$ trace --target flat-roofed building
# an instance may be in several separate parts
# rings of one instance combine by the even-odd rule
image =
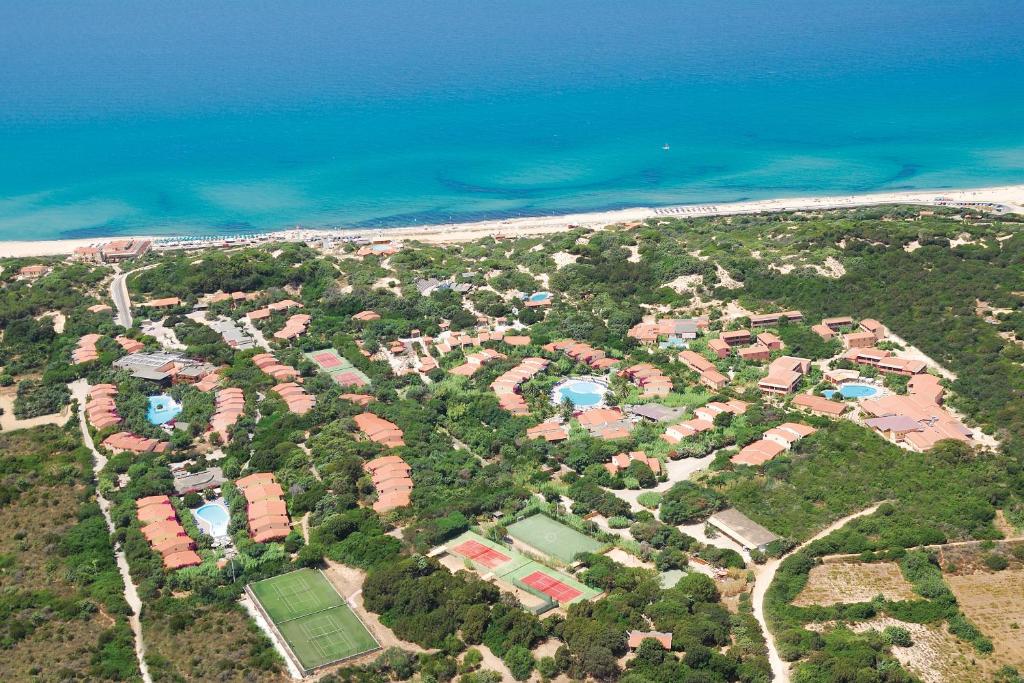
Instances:
[[[781,538],[755,522],[734,508],[728,508],[712,515],[708,519],[708,523],[748,550],[756,549],[762,552],[773,542]]]

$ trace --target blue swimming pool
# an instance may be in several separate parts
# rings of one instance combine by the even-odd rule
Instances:
[[[679,348],[687,348],[688,344],[683,338],[673,337],[659,343],[659,348],[664,349],[670,348],[674,349]]]
[[[552,294],[549,292],[543,291],[541,292],[537,292],[529,296],[529,301],[534,302],[542,302],[547,300],[551,298]]]
[[[556,404],[561,404],[564,399],[568,398],[575,408],[586,408],[598,405],[603,399],[606,389],[604,385],[598,382],[587,380],[570,380],[555,388],[553,399]]]
[[[844,398],[868,398],[876,395],[880,391],[875,387],[864,384],[848,383],[843,385],[839,388],[838,393]],[[832,398],[835,394],[837,390],[826,390],[821,393],[827,398]]]
[[[177,417],[182,411],[182,405],[167,395],[149,396],[146,415],[147,419],[151,424],[158,425],[167,423]]]
[[[194,511],[198,524],[206,534],[213,536],[222,536],[227,535],[230,518],[229,512],[225,506],[219,503],[208,503]]]

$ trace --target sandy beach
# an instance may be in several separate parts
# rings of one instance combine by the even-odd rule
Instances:
[[[300,240],[317,236],[356,237],[375,239],[414,240],[431,243],[450,243],[470,241],[488,236],[502,235],[506,237],[549,234],[577,227],[597,228],[613,224],[660,218],[694,217],[802,210],[819,210],[891,204],[946,205],[961,205],[974,203],[999,205],[1004,212],[1024,213],[1024,184],[996,187],[954,190],[930,190],[850,195],[797,197],[714,204],[693,204],[657,207],[639,207],[614,211],[490,220],[469,223],[445,224],[377,229],[294,229],[267,233],[275,240]],[[77,247],[99,244],[112,238],[105,238],[35,241],[0,241],[0,257],[52,256],[70,254]],[[169,237],[137,235],[132,239],[156,239]],[[129,239],[118,234],[117,239]]]

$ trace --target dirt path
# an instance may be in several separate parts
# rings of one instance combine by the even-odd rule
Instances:
[[[760,624],[766,639],[769,660],[773,674],[773,680],[779,683],[787,683],[790,679],[789,664],[782,660],[774,641],[774,637],[768,627],[764,613],[764,597],[782,560],[813,542],[825,537],[854,519],[874,513],[882,503],[880,502],[870,507],[842,518],[833,523],[809,539],[793,549],[783,557],[766,562],[755,570],[755,581],[754,588],[751,594],[753,613]]]
[[[124,551],[119,547],[115,547],[116,562],[124,583],[124,597],[133,611],[128,620],[135,637],[135,651],[144,683],[153,683],[145,659],[145,647],[141,624],[142,603],[131,577]],[[94,476],[98,480],[99,474],[108,460],[96,448],[87,427],[85,411],[85,403],[89,387],[85,380],[78,380],[68,385],[73,397],[78,400],[78,416],[83,442],[93,454]],[[96,497],[110,533],[115,534],[115,528],[109,513],[110,503],[97,490]]]

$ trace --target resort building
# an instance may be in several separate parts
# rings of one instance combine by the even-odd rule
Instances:
[[[169,446],[168,442],[140,436],[127,432],[118,432],[107,437],[100,445],[114,453],[126,452],[139,453],[150,452],[161,453],[166,451]]]
[[[77,247],[73,250],[71,260],[78,261],[98,263],[102,262],[102,256],[100,248],[93,246],[83,246],[81,247]]]
[[[668,427],[660,437],[665,441],[671,445],[675,445],[685,439],[706,431],[714,430],[714,423],[710,420],[699,418],[695,418]]]
[[[106,262],[118,262],[137,258],[145,254],[150,250],[152,243],[148,240],[128,240],[115,240],[105,244],[100,247],[101,259]]]
[[[875,338],[876,341],[882,341],[887,335],[887,330],[883,324],[874,319],[868,318],[860,321],[859,326],[862,331],[872,334]]]
[[[256,343],[253,337],[246,332],[231,318],[225,316],[221,316],[215,319],[207,319],[206,325],[220,334],[224,341],[232,348],[238,350],[245,350],[256,347]]]
[[[19,278],[32,280],[37,279],[47,274],[50,270],[49,266],[39,265],[30,265],[19,268]]]
[[[369,412],[365,412],[353,418],[357,427],[366,437],[375,442],[393,448],[404,446],[404,433],[395,424]]]
[[[275,386],[272,390],[284,400],[290,412],[299,415],[304,415],[314,408],[316,403],[316,397],[307,393],[302,386],[293,382],[285,382]]]
[[[787,394],[793,392],[802,377],[810,371],[810,360],[791,356],[782,356],[771,363],[768,367],[768,375],[760,381],[758,385],[762,392],[770,394]]]
[[[673,389],[672,381],[661,370],[649,363],[640,363],[621,371],[619,375],[628,379],[643,390],[641,396],[646,398],[667,396]]]
[[[941,407],[942,389],[937,378],[927,379],[931,375],[918,375],[909,380],[907,395],[890,395],[861,402],[861,408],[867,418],[864,423],[888,440],[914,451],[924,452],[943,439],[952,439],[973,445],[973,433],[953,415]]]
[[[618,408],[594,408],[581,413],[576,417],[581,426],[586,429],[594,436],[606,440],[613,440],[628,437],[633,425]]]
[[[569,434],[567,428],[562,424],[555,422],[543,422],[535,426],[528,428],[526,436],[529,440],[539,439],[543,439],[548,442],[559,442],[568,439]]]
[[[628,331],[627,335],[644,344],[652,344],[663,338],[682,341],[696,339],[699,334],[709,326],[709,320],[707,315],[695,318],[681,319],[653,319],[636,324]]]
[[[723,374],[708,360],[696,352],[689,350],[684,350],[678,354],[678,360],[694,371],[698,373],[700,382],[706,386],[716,390],[725,387],[728,382],[728,378]]]
[[[291,528],[283,495],[283,490],[272,473],[256,473],[236,480],[235,485],[244,496],[247,504],[247,519],[252,540],[259,543],[283,539],[290,533]]]
[[[411,477],[411,467],[400,457],[392,455],[377,458],[363,464],[363,468],[371,477],[377,493],[377,499],[373,504],[373,509],[381,514],[396,508],[406,506],[411,503],[411,492],[413,488],[413,483]]]
[[[143,343],[137,340],[122,335],[118,335],[114,340],[129,354],[133,354],[141,352],[145,348]]]
[[[731,354],[731,347],[725,340],[718,338],[709,340],[708,345],[709,349],[715,354],[718,359],[725,359]]]
[[[543,371],[551,363],[547,359],[535,357],[527,357],[518,366],[504,373],[492,382],[491,389],[496,394],[500,406],[514,415],[529,415],[529,409],[523,397],[518,393],[520,385]]]
[[[195,383],[212,373],[216,372],[217,368],[211,364],[190,359],[177,352],[158,351],[132,353],[114,361],[113,367],[128,371],[135,378],[164,383]]]
[[[377,312],[370,310],[365,310],[352,316],[353,320],[361,322],[368,322],[378,320],[382,317]]]
[[[72,352],[72,364],[80,364],[97,360],[99,356],[99,352],[96,345],[102,335],[92,333],[81,336],[75,348]]]
[[[836,332],[845,327],[852,327],[854,323],[852,318],[848,316],[841,316],[839,317],[826,318],[822,320],[821,324],[833,331]]]
[[[793,322],[803,322],[803,316],[801,312],[796,310],[782,312],[754,315],[750,317],[750,325],[755,328],[762,327],[777,327],[782,321]]]
[[[739,345],[748,344],[752,338],[752,333],[748,330],[734,330],[720,332],[719,339],[730,347],[734,347]]]
[[[121,420],[117,410],[115,397],[118,392],[117,387],[112,384],[97,384],[90,389],[85,406],[86,417],[89,424],[96,430],[102,430],[119,424]]]
[[[274,333],[273,338],[284,341],[290,340],[304,333],[308,327],[311,317],[307,314],[295,314],[289,318],[281,329]]]
[[[279,381],[288,380],[301,381],[299,373],[295,368],[279,363],[273,355],[268,353],[261,353],[253,356],[252,361],[260,370],[274,379]]]
[[[844,402],[833,401],[817,395],[809,394],[799,394],[793,398],[793,405],[803,408],[816,415],[834,418],[840,417],[848,407]]]
[[[616,359],[609,358],[605,352],[594,348],[588,344],[569,339],[544,345],[544,350],[551,353],[561,352],[578,362],[583,363],[596,370],[607,370],[620,362]]]
[[[645,452],[641,451],[633,451],[628,453],[621,453],[613,456],[610,462],[604,464],[605,469],[613,476],[617,475],[621,471],[626,470],[632,462],[639,462],[649,467],[655,475],[661,474],[662,469],[661,462],[656,458],[647,456]]]
[[[472,376],[482,367],[486,364],[498,360],[507,359],[506,355],[491,349],[483,349],[481,351],[467,355],[465,363],[450,370],[451,374],[466,377]],[[436,367],[435,361],[434,367]]]
[[[830,328],[822,324],[816,324],[811,327],[811,330],[817,334],[825,341],[830,341],[836,337],[836,333]]]
[[[762,332],[757,334],[756,338],[756,342],[761,345],[766,347],[771,351],[783,349],[783,342],[778,336],[770,332]]]
[[[159,309],[176,307],[181,305],[181,300],[177,297],[166,297],[164,298],[153,299],[139,304],[140,307],[147,308],[154,308]]]
[[[179,465],[177,469],[172,470],[174,477],[173,484],[176,495],[182,496],[192,493],[196,493],[219,487],[227,481],[220,467],[211,467],[198,472],[190,472],[183,466]]]
[[[737,355],[744,361],[765,361],[769,360],[772,351],[766,346],[759,343],[747,347],[741,348],[737,351]]]
[[[221,442],[226,444],[229,439],[229,430],[238,420],[244,412],[245,401],[243,389],[233,387],[223,389],[217,392],[215,399],[215,411],[211,419],[210,431],[219,435]]]
[[[685,411],[681,408],[673,408],[655,403],[649,403],[638,405],[626,406],[626,411],[631,415],[647,421],[658,423],[670,422],[682,416]]]
[[[734,508],[729,508],[716,513],[708,518],[708,523],[749,551],[755,549],[763,552],[773,541],[780,540],[778,536],[750,519]]]
[[[845,334],[842,337],[844,347],[848,348],[855,348],[872,347],[876,343],[877,339],[873,332],[859,331]]]
[[[909,359],[894,357],[891,352],[871,347],[856,347],[851,349],[844,355],[845,359],[861,364],[872,366],[883,372],[907,376],[911,376],[925,372],[926,364],[923,360],[915,359]]]
[[[734,399],[724,402],[711,402],[694,410],[694,414],[696,418],[712,422],[719,414],[726,413],[730,413],[734,415],[740,415],[744,414],[749,406],[746,402]]]
[[[165,569],[171,570],[200,565],[203,561],[195,551],[195,544],[178,520],[177,515],[168,497],[164,495],[141,498],[136,501],[137,517],[142,525],[141,532],[153,549],[161,555]]]

